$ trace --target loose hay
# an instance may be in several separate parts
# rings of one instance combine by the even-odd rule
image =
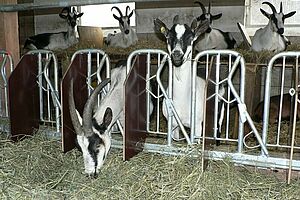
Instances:
[[[141,153],[127,162],[122,162],[122,152],[113,148],[97,180],[86,177],[83,173],[83,160],[80,152],[76,150],[71,151],[65,154],[61,153],[59,140],[47,138],[40,133],[15,144],[9,142],[2,134],[0,138],[0,199],[242,199],[298,199],[300,191],[300,180],[293,180],[291,185],[286,185],[285,181],[276,179],[274,172],[268,175],[250,168],[233,166],[228,160],[223,162],[210,162],[206,172],[202,174],[200,159],[192,158],[185,156],[166,156],[155,154]]]

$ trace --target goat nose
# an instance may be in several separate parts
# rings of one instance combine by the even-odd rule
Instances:
[[[180,57],[181,56],[181,52],[178,50],[177,50],[173,52],[173,56],[176,57]]]
[[[125,34],[129,34],[129,30],[125,30]]]
[[[283,34],[284,32],[284,28],[280,28],[280,30],[279,28],[277,32],[280,34]]]

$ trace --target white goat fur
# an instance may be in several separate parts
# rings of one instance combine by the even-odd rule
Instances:
[[[280,4],[280,11],[281,12],[277,13],[275,8],[271,3],[267,2],[263,2],[263,4],[268,4],[271,8],[273,13],[271,14],[270,14],[265,11],[261,9],[260,9],[263,15],[267,17],[269,20],[268,24],[264,27],[257,30],[254,35],[252,41],[252,50],[257,52],[260,51],[267,50],[276,52],[283,51],[286,49],[287,45],[289,42],[285,36],[283,35],[284,31],[284,19],[288,18],[292,16],[297,12],[295,11],[291,12],[287,14],[283,14],[282,9],[282,1]],[[272,20],[276,18],[276,23]]]
[[[124,17],[120,10],[120,9],[116,7],[112,7],[117,9],[120,15],[120,17],[118,17],[115,15],[113,17],[119,21],[119,27],[121,31],[121,32],[113,34],[110,33],[105,40],[105,43],[109,46],[115,47],[126,48],[137,43],[138,39],[136,32],[130,25],[128,22],[130,22],[130,17],[132,16],[133,12],[133,11],[128,15],[129,6],[127,6],[126,9],[126,14]]]
[[[44,49],[51,50],[66,49],[75,44],[78,43],[78,33],[76,29],[76,20],[84,14],[82,13],[76,14],[76,12],[73,8],[73,12],[67,11],[67,13],[65,13],[65,11],[70,8],[64,8],[64,9],[61,14],[60,12],[60,17],[67,20],[68,24],[67,30],[66,32],[50,33],[44,33],[29,37],[25,42],[24,47],[24,49],[31,49],[29,50],[38,49]]]

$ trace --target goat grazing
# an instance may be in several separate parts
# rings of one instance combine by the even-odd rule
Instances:
[[[113,15],[114,18],[119,21],[119,27],[121,31],[120,33],[110,34],[106,37],[105,42],[108,46],[117,47],[126,48],[137,43],[138,39],[137,35],[135,31],[130,25],[130,19],[133,14],[133,9],[128,15],[128,10],[129,12],[130,8],[128,5],[126,8],[126,13],[124,17],[121,11],[118,7],[115,6],[111,8],[111,10],[116,9],[119,13],[120,16],[119,17],[114,14]]]
[[[121,61],[117,63],[115,68],[111,70],[111,84],[109,89],[97,108],[93,116],[92,115],[92,111],[93,105],[97,98],[97,95],[107,82],[102,83],[97,87],[89,98],[85,106],[83,115],[82,124],[83,130],[77,131],[76,130],[78,143],[83,153],[85,168],[85,172],[90,175],[96,175],[101,167],[110,146],[110,130],[118,119],[124,128],[125,118],[124,110],[125,104],[124,84],[127,76],[126,69],[126,62]],[[75,130],[80,128],[75,128],[76,124],[78,124],[78,117],[80,120],[80,116],[76,117],[75,107],[73,102],[70,103],[70,113]],[[73,93],[69,92],[69,101],[72,101],[73,97]],[[153,110],[153,105],[151,100],[150,103],[150,114]],[[94,128],[84,128],[88,126]],[[106,119],[110,116],[110,120]],[[104,146],[101,143],[103,140]]]
[[[77,19],[81,17],[84,13],[78,13],[76,12],[74,7],[73,6],[73,11],[71,13],[71,7],[64,7],[59,15],[61,18],[66,19],[68,24],[68,28],[66,32],[50,33],[44,33],[29,37],[25,42],[24,47],[24,49],[30,49],[28,50],[39,49],[55,50],[60,49],[66,49],[71,46],[77,43],[78,42],[77,33],[76,29],[75,28],[77,24]]]
[[[87,101],[85,105],[82,119],[75,107],[74,97],[73,92],[73,79],[71,82],[69,94],[69,103],[70,115],[73,126],[77,135],[76,139],[80,149],[82,151],[84,160],[85,172],[87,175],[92,176],[96,178],[99,171],[102,166],[109,151],[111,144],[111,140],[108,132],[110,128],[108,128],[111,123],[113,115],[111,108],[107,107],[103,116],[103,121],[100,125],[97,121],[92,115],[95,104],[98,94],[102,89],[109,81],[109,78],[100,84],[93,92]]]
[[[283,12],[282,1],[280,4],[280,11],[278,14],[274,6],[269,2],[264,2],[261,4],[265,4],[267,5],[271,8],[272,12],[272,14],[267,13],[267,12],[262,9],[260,9],[261,13],[269,19],[269,20],[268,24],[264,27],[257,30],[254,35],[252,39],[252,42],[247,39],[245,40],[248,44],[252,49],[252,50],[257,52],[265,50],[277,52],[282,51],[284,51],[290,43],[287,38],[283,35],[284,33],[284,25],[285,19],[286,19],[293,16],[296,12],[297,11],[293,11],[287,14],[283,14]],[[238,23],[238,25],[241,31],[244,38],[249,38],[248,34],[243,30],[242,25]]]
[[[183,25],[178,23],[178,16],[175,16],[173,20],[173,25],[170,30],[161,20],[157,19],[154,20],[155,31],[164,35],[167,41],[167,48],[171,58],[174,67],[173,72],[174,72],[173,87],[173,100],[174,106],[184,126],[190,127],[190,114],[189,110],[191,103],[191,87],[192,59],[192,50],[193,42],[202,34],[206,31],[209,26],[209,21],[205,20],[197,26],[192,25],[191,28],[185,24]],[[195,117],[196,124],[195,125],[195,137],[198,138],[201,136],[202,132],[203,112],[204,113],[203,107],[206,81],[198,76],[196,76],[196,106],[194,109],[196,110]],[[174,131],[173,135],[174,139],[179,139],[179,129],[176,120],[173,120],[172,127]],[[168,120],[168,113],[166,107],[166,102],[164,99],[163,104],[163,114]],[[195,24],[195,19],[192,24]]]
[[[193,3],[195,3],[199,4],[202,11],[202,14],[198,17],[196,18],[198,22],[202,22],[206,20],[210,21],[209,22],[209,25],[205,31],[205,32],[206,33],[199,37],[195,43],[195,44],[194,48],[199,52],[210,49],[232,49],[236,46],[236,41],[233,37],[229,32],[224,32],[218,29],[214,28],[212,28],[212,23],[213,21],[221,18],[222,14],[223,13],[220,13],[216,15],[212,15],[211,12],[211,4],[209,1],[208,12],[205,7],[201,2],[197,1]]]

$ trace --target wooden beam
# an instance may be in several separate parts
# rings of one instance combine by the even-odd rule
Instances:
[[[8,51],[12,54],[13,60],[15,64],[19,61],[19,44],[18,23],[18,17],[17,12],[3,13],[0,12],[0,49],[3,49]],[[0,4],[13,4],[17,3],[17,0],[0,0]]]

